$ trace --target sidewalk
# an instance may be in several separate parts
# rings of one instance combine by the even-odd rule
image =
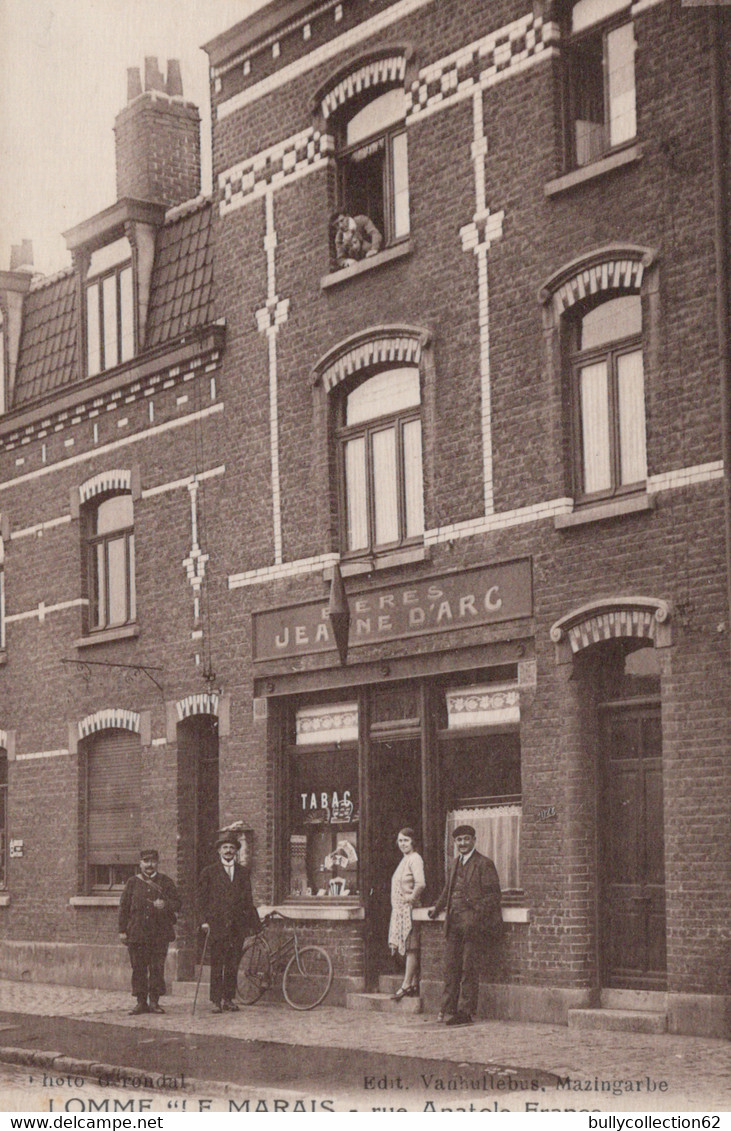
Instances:
[[[405,1098],[395,1080],[398,1075],[415,1097],[433,1086],[421,1077],[463,1077],[479,1070],[500,1078],[536,1079],[545,1098],[559,1099],[562,1109],[731,1111],[731,1044],[720,1039],[571,1030],[566,1027],[482,1020],[469,1027],[451,1029],[438,1025],[433,1015],[364,1013],[326,1006],[301,1014],[281,1004],[259,1003],[236,1014],[212,1015],[202,988],[195,1017],[191,1014],[192,986],[175,983],[172,995],[164,999],[166,1014],[130,1017],[131,994],[66,986],[0,981],[0,1046],[54,1051],[91,1060],[109,1060],[113,1063],[160,1071],[178,1071],[185,1060],[187,1073],[205,1079],[229,1080],[235,1065],[239,1084],[314,1082],[361,1091],[375,1103],[401,1104]],[[612,1095],[611,1082],[639,1081],[639,1087],[623,1085],[619,1095]],[[555,1089],[555,1077],[571,1077],[573,1087]],[[443,1091],[432,1098],[443,1104],[460,1099]],[[384,1087],[366,1080],[388,1079]]]

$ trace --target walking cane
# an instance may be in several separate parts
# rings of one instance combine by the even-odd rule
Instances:
[[[206,954],[210,933],[210,927],[206,927],[204,945],[201,957],[197,982],[192,1008],[192,1015],[195,1015],[198,994],[203,971],[204,962]]]

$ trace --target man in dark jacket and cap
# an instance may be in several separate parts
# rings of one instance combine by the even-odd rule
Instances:
[[[445,982],[443,999],[438,1019],[450,1025],[469,1024],[477,1008],[480,958],[485,944],[496,940],[502,932],[501,891],[498,875],[493,861],[476,850],[476,831],[471,825],[459,825],[453,832],[458,854],[450,865],[447,881],[434,906],[428,913],[431,919],[445,909]],[[463,1005],[460,1009],[460,991]]]
[[[203,929],[209,932],[210,958],[211,965],[210,996],[214,1013],[239,1011],[234,999],[236,991],[238,970],[246,937],[259,932],[262,927],[253,900],[249,872],[237,859],[241,844],[235,833],[229,831],[221,833],[216,842],[219,860],[202,871],[199,882],[199,904]]]
[[[136,1014],[165,1012],[159,1003],[159,998],[165,994],[164,967],[169,944],[175,937],[174,925],[181,902],[173,880],[158,871],[159,853],[154,849],[144,849],[140,854],[139,871],[127,881],[121,898],[119,912],[119,936],[127,943],[132,969],[132,993],[137,997],[137,1004],[130,1012]]]

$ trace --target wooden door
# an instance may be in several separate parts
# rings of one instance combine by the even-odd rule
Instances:
[[[369,846],[371,865],[371,880],[367,911],[369,922],[369,968],[372,984],[380,973],[393,973],[396,968],[388,949],[388,932],[391,908],[390,890],[392,876],[402,857],[397,844],[397,834],[402,827],[412,827],[421,839],[421,750],[419,737],[403,738],[399,736],[381,738],[371,746],[371,801]]]
[[[659,708],[636,707],[627,709],[609,709],[604,716],[604,736],[601,867],[600,907],[602,978],[604,986],[645,989],[663,988],[666,977],[666,947],[662,761],[662,734]]]

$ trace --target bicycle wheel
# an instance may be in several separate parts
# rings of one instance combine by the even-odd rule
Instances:
[[[332,963],[328,952],[318,946],[307,946],[301,948],[291,957],[284,970],[282,987],[285,999],[292,1008],[299,1010],[309,1010],[315,1008],[324,1000],[330,989],[333,978]]]
[[[258,935],[247,940],[239,968],[237,983],[237,998],[246,1005],[254,1004],[271,985],[271,963],[269,947],[262,936]]]

